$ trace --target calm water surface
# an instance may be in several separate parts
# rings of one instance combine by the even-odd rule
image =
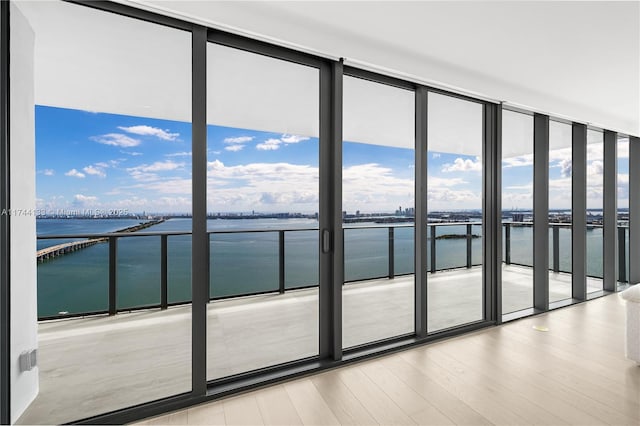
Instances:
[[[284,233],[285,251],[285,288],[290,289],[318,284],[318,240],[317,221],[312,219],[209,219],[208,226],[209,231],[236,231],[232,233],[215,233],[210,235],[210,297],[221,297],[278,290],[279,281],[279,229],[291,230]],[[104,242],[38,265],[38,308],[40,317],[57,315],[61,312],[78,313],[108,310],[108,245]],[[118,239],[117,276],[117,305],[119,309],[160,304],[160,236],[131,236]],[[389,235],[388,226],[365,223],[350,226],[345,231],[345,280],[352,281],[387,276]],[[168,303],[189,301],[191,296],[191,235],[168,236]],[[38,235],[82,234],[111,232],[138,224],[139,220],[127,219],[65,220],[44,219],[36,221]],[[394,269],[397,274],[413,273],[413,227],[398,225],[394,233]],[[466,266],[466,241],[462,239],[436,239],[436,269],[445,269]],[[511,262],[527,265],[532,263],[532,227],[512,227],[511,232]],[[587,231],[588,274],[597,276],[602,274],[602,228]],[[560,266],[563,271],[571,270],[571,230],[560,229]],[[191,219],[171,219],[140,232],[191,231]],[[466,225],[438,226],[435,235],[466,234]],[[472,243],[472,263],[482,263],[482,238],[473,238]],[[38,249],[59,243],[63,240],[38,240]],[[471,233],[481,236],[481,226],[474,225]],[[428,243],[427,263],[430,268],[430,247]],[[248,230],[259,230],[271,232],[241,232]]]

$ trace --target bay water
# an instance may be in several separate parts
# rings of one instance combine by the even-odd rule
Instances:
[[[318,222],[313,219],[211,219],[207,222],[210,233],[210,260],[209,283],[212,299],[279,290],[279,230],[284,230],[285,256],[285,289],[292,289],[318,285]],[[61,315],[106,311],[108,307],[109,267],[108,243],[101,243],[78,251],[38,264],[38,314],[41,318]],[[389,276],[389,226],[394,227],[393,262],[395,275],[413,273],[413,225],[360,223],[350,224],[344,231],[345,281],[353,281]],[[117,308],[122,310],[160,304],[161,260],[160,236],[132,236],[117,239]],[[191,297],[191,235],[169,235],[168,240],[168,303],[188,302]],[[37,235],[94,234],[111,232],[141,223],[136,219],[37,219]],[[466,266],[466,240],[462,238],[436,239],[436,270]],[[511,262],[524,265],[532,265],[532,227],[511,227]],[[587,231],[588,275],[598,276],[602,275],[602,228]],[[173,218],[144,230],[140,233],[191,232],[191,218]],[[571,229],[559,229],[560,267],[562,271],[571,272]],[[466,224],[436,227],[436,237],[447,234],[462,235],[466,234]],[[473,238],[472,243],[472,264],[482,264],[482,238]],[[38,249],[68,241],[39,239]],[[481,237],[481,225],[472,225],[472,233]],[[430,244],[427,244],[427,267],[430,268]]]

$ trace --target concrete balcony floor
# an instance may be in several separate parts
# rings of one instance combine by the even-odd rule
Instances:
[[[116,315],[42,322],[39,327],[39,358],[40,394],[18,423],[23,424],[55,424],[67,422],[190,391],[191,367],[191,306],[185,305],[164,310],[148,310]],[[208,356],[207,379],[213,379],[313,356],[318,353],[318,289],[305,289],[285,293],[239,298],[213,302],[208,305]],[[343,344],[345,348],[413,332],[414,276],[408,275],[395,278],[364,281],[345,285],[343,293]],[[473,268],[439,272],[428,276],[428,328],[430,332],[482,320],[482,268]],[[503,267],[503,309],[505,313],[532,307],[532,268],[510,265]],[[552,301],[568,298],[571,291],[571,275],[550,273],[550,297]],[[599,280],[589,280],[590,291],[601,290]]]

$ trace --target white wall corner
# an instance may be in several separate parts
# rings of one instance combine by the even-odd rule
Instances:
[[[10,206],[12,215],[10,221],[11,315],[11,422],[14,424],[39,393],[38,368],[24,372],[20,372],[19,357],[22,352],[37,348],[37,282],[35,209],[36,205],[35,184],[35,115],[34,92],[34,31],[16,3],[10,2],[10,23],[11,27],[10,42],[10,78],[11,82],[10,103],[10,130],[11,138],[10,165],[11,169],[10,186]]]

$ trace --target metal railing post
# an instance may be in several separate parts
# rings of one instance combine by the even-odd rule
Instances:
[[[161,237],[161,309],[163,310],[167,309],[168,305],[168,235],[164,234]]]
[[[558,273],[560,269],[559,266],[560,261],[559,250],[559,226],[556,225],[552,227],[552,236],[553,258],[553,272]]]
[[[623,227],[618,227],[618,261],[619,275],[618,280],[624,283],[628,282],[627,278],[626,269],[626,229]]]
[[[394,252],[394,227],[390,226],[388,228],[388,275],[389,279],[393,279],[395,277],[394,260],[395,253]]]
[[[117,241],[117,237],[111,236],[108,237],[109,251],[109,287],[108,312],[110,316],[116,315],[117,309]]]
[[[466,228],[466,267],[471,269],[472,265],[472,225],[467,223]]]
[[[278,231],[279,237],[279,293],[282,294],[285,292],[285,231],[283,230]]]
[[[431,273],[435,273],[436,269],[436,225],[431,223],[430,228],[430,240],[431,238],[430,245],[430,271]]]
[[[505,229],[505,264],[510,264],[511,262],[510,238],[511,229],[510,222],[509,224],[508,222],[503,224]]]
[[[209,285],[207,285],[207,300],[209,301],[213,300],[214,293],[212,287],[212,283],[214,286],[217,284],[213,278],[214,272],[212,264],[212,256],[211,252],[212,240],[212,236],[215,235],[215,232],[207,232],[207,240],[209,248],[209,252],[207,253],[209,266],[208,269],[209,281]],[[193,233],[192,236],[193,239]]]

